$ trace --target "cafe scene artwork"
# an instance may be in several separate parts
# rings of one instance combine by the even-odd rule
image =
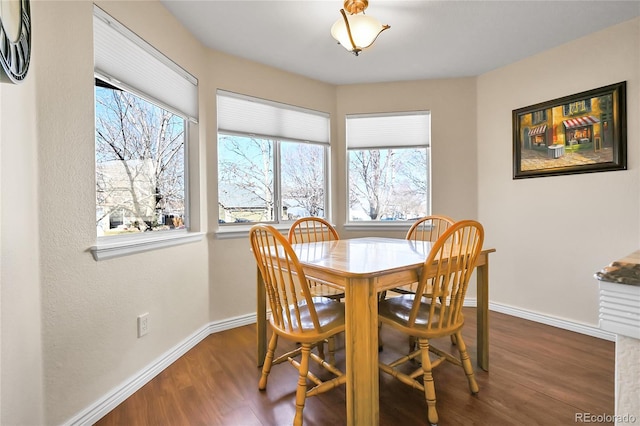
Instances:
[[[626,135],[624,99],[625,83],[618,84],[543,103],[513,111],[514,141],[514,178],[626,169]]]

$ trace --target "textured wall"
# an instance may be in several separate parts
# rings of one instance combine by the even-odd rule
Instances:
[[[333,86],[215,51],[207,51],[208,63],[206,98],[210,145],[215,147],[217,143],[216,98],[216,88],[329,113],[334,117],[335,99],[335,90]],[[212,237],[209,243],[209,260],[211,267],[211,280],[210,309],[212,322],[244,315],[254,314],[256,309],[255,289],[256,277],[255,261],[249,249],[248,237],[234,239],[219,239]],[[213,231],[218,227],[217,222],[218,203],[217,192],[217,157],[215,149],[209,149],[206,156],[208,216],[209,226]],[[248,226],[245,233],[248,236]]]
[[[0,235],[0,289],[1,311],[0,393],[2,410],[0,424],[7,425],[37,425],[43,423],[42,358],[40,303],[40,280],[38,234],[39,230],[38,209],[38,171],[37,167],[38,143],[36,132],[36,81],[38,54],[36,49],[31,67],[25,81],[19,85],[0,83],[0,180],[2,184],[0,194],[0,224],[2,231]],[[34,12],[33,18],[39,18]]]
[[[592,275],[610,261],[637,250],[640,239],[640,182],[638,173],[640,128],[638,91],[640,87],[640,20],[636,19],[607,29],[478,77],[478,201],[479,217],[486,229],[486,244],[498,248],[492,258],[490,296],[493,302],[593,326],[598,325],[598,286]],[[511,110],[614,83],[627,80],[628,154],[628,171],[621,171],[513,180]],[[575,73],[575,67],[568,67],[568,58],[586,58],[587,64]]]
[[[92,17],[92,2],[32,1],[35,62],[31,81],[16,91],[2,87],[2,235],[2,385],[2,424],[60,424],[118,386],[206,323],[255,312],[255,270],[246,239],[219,240],[211,233],[206,241],[96,263],[87,249],[95,243]],[[597,323],[597,288],[591,275],[610,260],[637,249],[639,237],[638,120],[629,123],[629,171],[518,181],[511,181],[511,109],[627,79],[629,94],[638,92],[638,20],[615,27],[478,78],[334,87],[205,49],[156,2],[106,1],[99,5],[199,78],[201,114],[197,142],[190,147],[192,192],[200,230],[216,230],[215,88],[220,88],[330,112],[333,120],[332,187],[337,200],[331,211],[340,222],[346,209],[343,113],[430,109],[434,114],[434,209],[458,217],[478,216],[487,229],[487,244],[499,249],[492,258],[491,300],[580,322]],[[586,71],[576,75],[562,68],[566,58],[576,52],[594,59]],[[136,315],[150,312],[151,333],[140,340],[136,337]],[[637,96],[629,96],[629,117],[639,116]],[[568,218],[559,230],[551,230],[547,223]],[[597,202],[615,193],[614,203]],[[5,115],[8,107],[17,108],[14,115]],[[6,261],[15,253],[15,264]]]
[[[624,422],[624,416],[635,416],[635,422],[640,422],[640,340],[629,337],[618,335],[616,341],[616,408],[615,413],[618,418],[615,424],[629,424],[630,422]]]
[[[45,414],[45,424],[60,424],[129,379],[170,349],[209,322],[209,292],[207,248],[204,241],[104,261],[96,262],[88,250],[96,241],[95,218],[95,164],[93,50],[93,2],[48,1],[31,3],[34,19],[34,42],[37,52],[36,74],[38,161],[29,165],[40,174],[37,188],[42,302],[42,324]],[[201,45],[187,34],[158,2],[103,2],[104,9],[194,74],[201,78]],[[136,338],[136,315],[149,312],[150,333],[142,338]],[[190,171],[197,180],[200,173],[196,162]],[[199,195],[192,200],[198,210],[202,199]],[[203,148],[196,145],[191,147],[197,153]]]
[[[337,178],[340,183],[335,199],[338,209],[336,220],[341,226],[346,217],[348,195],[346,193],[346,149],[344,116],[348,114],[426,110],[431,111],[432,213],[448,215],[455,219],[470,218],[477,219],[477,196],[476,107],[476,78],[459,78],[452,79],[410,81],[390,83],[339,86],[337,92],[338,118],[334,124],[338,130],[338,136],[333,146],[338,157],[337,168]],[[407,231],[398,233],[401,238]]]

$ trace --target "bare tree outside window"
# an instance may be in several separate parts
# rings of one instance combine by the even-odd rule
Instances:
[[[427,148],[396,148],[386,149],[349,150],[349,202],[350,220],[354,221],[367,220],[411,220],[428,214],[428,175]]]
[[[274,149],[274,141],[267,139],[226,135],[219,135],[218,146],[218,190],[221,213],[221,220],[225,222],[243,222],[274,221],[274,171],[273,167]]]
[[[409,150],[407,154],[403,159],[403,166],[399,170],[398,174],[408,181],[409,189],[414,192],[417,197],[425,197],[428,201],[430,198],[430,186],[428,174],[429,166],[429,151],[426,147]],[[421,199],[419,205],[424,204],[424,199]]]
[[[325,180],[324,147],[320,145],[307,144],[288,142],[283,142],[281,146],[282,190],[282,196],[287,208],[287,215],[285,219],[294,220],[303,216],[325,217]]]
[[[325,208],[325,146],[249,136],[219,134],[218,145],[218,175],[219,215],[221,223],[266,222],[290,221],[302,216],[323,216]]]
[[[134,232],[166,230],[185,227],[185,119],[153,104],[131,93],[112,86],[96,79],[95,97],[96,103],[96,185],[97,227],[98,235],[109,235]]]

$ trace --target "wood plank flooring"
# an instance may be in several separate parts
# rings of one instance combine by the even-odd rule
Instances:
[[[615,352],[614,343],[494,312],[490,313],[490,372],[484,372],[476,366],[475,308],[465,308],[466,322],[464,334],[480,389],[478,396],[471,395],[464,374],[460,368],[448,363],[443,364],[434,371],[440,425],[536,425],[555,426],[576,424],[576,413],[614,414],[614,390]],[[209,336],[99,421],[96,425],[154,425],[271,426],[290,425],[293,418],[297,373],[289,364],[283,364],[273,367],[266,392],[260,392],[257,388],[260,371],[256,365],[256,344],[255,325],[249,325]],[[422,392],[412,389],[387,375],[380,374],[380,425],[427,425],[425,400]],[[342,425],[346,423],[346,407],[344,387],[307,400],[304,412],[304,425]],[[390,329],[382,328],[384,350],[380,354],[381,359],[389,361],[408,348],[405,337]],[[338,368],[344,368],[344,352],[339,352],[336,357]],[[282,339],[279,349],[289,347]],[[439,346],[449,345],[449,341],[440,341]]]

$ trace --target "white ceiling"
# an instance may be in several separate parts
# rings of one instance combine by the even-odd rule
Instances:
[[[330,34],[330,27],[339,17],[344,0],[161,0],[168,10],[204,44],[211,48],[329,83],[344,84],[476,76],[615,24],[640,16],[640,1],[586,0],[559,1],[411,0],[370,0],[367,12],[392,28],[382,33],[372,47],[356,57],[337,44]],[[568,58],[565,63],[548,65],[562,71],[578,71],[596,58]]]

